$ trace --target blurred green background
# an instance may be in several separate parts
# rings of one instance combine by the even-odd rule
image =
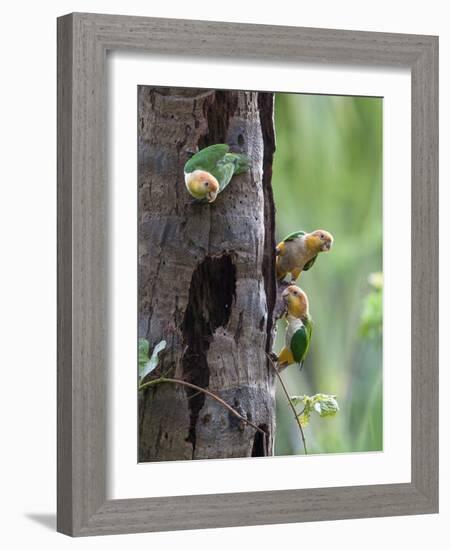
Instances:
[[[325,419],[313,414],[310,424],[304,429],[309,453],[325,453],[382,450],[382,282],[379,275],[370,275],[382,271],[382,98],[288,94],[278,93],[275,97],[275,122],[277,145],[273,168],[273,185],[276,208],[277,243],[292,231],[323,229],[330,231],[335,239],[332,252],[320,255],[313,269],[302,274],[298,284],[308,294],[314,326],[311,347],[302,372],[296,365],[284,370],[282,375],[291,395],[327,393],[336,395],[340,408],[336,416]],[[284,395],[277,386],[277,423],[275,455],[303,454],[298,427]],[[283,346],[285,321],[280,320],[274,349],[278,353]]]

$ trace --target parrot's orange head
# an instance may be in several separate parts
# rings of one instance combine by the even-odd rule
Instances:
[[[319,252],[326,252],[330,250],[333,244],[334,239],[332,235],[328,232],[324,230],[319,229],[307,235],[306,239],[307,245],[312,251]]]
[[[202,200],[206,200],[211,203],[216,199],[219,189],[219,184],[216,178],[208,172],[201,170],[197,170],[185,174],[185,182],[189,193],[197,199]]]
[[[298,318],[304,317],[309,314],[309,304],[308,299],[306,293],[302,289],[295,285],[291,284],[282,292],[282,297],[284,301],[287,306],[288,315]]]

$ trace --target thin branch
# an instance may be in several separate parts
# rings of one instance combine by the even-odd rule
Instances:
[[[203,392],[198,391],[188,396],[186,396],[186,399],[192,399],[196,397],[202,393]]]
[[[272,366],[280,382],[282,388],[287,398],[289,404],[292,410],[300,431],[301,437],[303,444],[305,455],[308,455],[306,444],[303,428],[298,417],[295,407],[293,404],[286,387],[280,373],[279,373],[278,369],[274,363],[272,359],[268,353],[266,353],[270,363]]]
[[[245,423],[249,425],[259,432],[264,435],[264,442],[267,435],[265,431],[249,420],[244,417],[220,397],[208,390],[186,381],[178,379],[161,377],[140,385],[138,389],[141,390],[162,383],[169,383],[182,385],[203,393],[214,399],[221,404],[235,416]]]

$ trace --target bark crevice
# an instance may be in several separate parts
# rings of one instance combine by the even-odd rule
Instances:
[[[254,457],[261,457],[266,456],[269,454],[268,452],[266,439],[261,432],[255,432],[251,456]],[[265,424],[260,424],[258,427],[267,433],[268,426]]]
[[[204,103],[203,108],[203,112],[207,122],[207,131],[198,139],[198,146],[199,150],[210,145],[218,143],[226,143],[230,118],[234,115],[238,105],[238,96],[237,92],[215,91]]]
[[[185,349],[182,359],[182,371],[185,380],[203,388],[208,388],[210,375],[207,356],[212,338],[217,328],[227,326],[236,292],[236,268],[230,254],[224,254],[218,257],[206,256],[194,271],[190,283],[188,303],[182,325],[183,340]],[[188,435],[186,441],[192,444],[194,455],[196,442],[196,426],[199,415],[205,401],[205,394],[187,388],[186,392],[189,400],[190,422]]]

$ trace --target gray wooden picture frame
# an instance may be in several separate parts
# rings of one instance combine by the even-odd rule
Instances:
[[[75,13],[58,18],[58,435],[57,530],[75,536],[251,525],[432,513],[438,512],[438,37],[426,36],[197,21]],[[402,67],[411,69],[412,115],[412,401],[412,476],[411,483],[118,500],[107,500],[106,437],[106,396],[108,333],[108,188],[105,138],[107,97],[106,54],[108,50],[128,50],[158,54],[225,57],[276,61]]]

